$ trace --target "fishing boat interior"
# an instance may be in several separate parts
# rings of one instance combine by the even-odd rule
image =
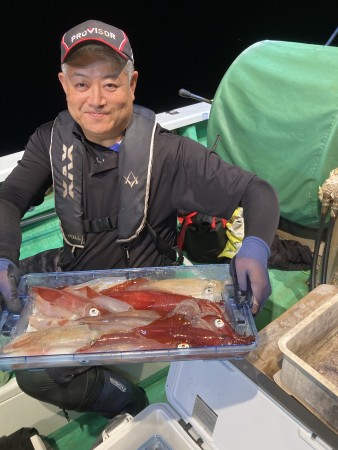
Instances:
[[[281,212],[277,238],[280,244],[298,243],[300,249],[310,249],[311,262],[305,269],[283,254],[284,266],[268,268],[273,290],[263,309],[254,319],[257,335],[257,346],[242,357],[219,358],[170,361],[163,359],[141,362],[120,362],[113,366],[147,391],[153,414],[158,405],[175,404],[175,426],[168,431],[158,418],[153,421],[150,435],[143,434],[149,425],[148,416],[144,411],[134,418],[123,418],[107,427],[109,421],[98,414],[69,412],[67,416],[59,409],[29,397],[20,390],[15,379],[15,370],[1,370],[0,405],[1,417],[0,436],[9,436],[22,428],[35,428],[43,438],[40,448],[90,450],[101,439],[100,449],[246,449],[317,449],[329,450],[338,449],[338,236],[337,228],[338,194],[338,47],[266,40],[251,45],[234,60],[222,78],[212,100],[206,99],[182,89],[179,94],[191,98],[191,105],[157,114],[157,120],[164,127],[180,135],[190,137],[216,152],[225,160],[251,171],[270,182],[278,194]],[[62,246],[62,236],[54,207],[53,191],[49,191],[42,204],[29,210],[22,220],[22,241],[20,257],[24,258],[46,249]],[[4,180],[24,152],[20,151],[0,158],[0,181]],[[175,440],[176,425],[181,428],[185,440],[191,439],[191,444]],[[200,264],[185,257],[185,266]],[[314,362],[309,363],[308,353],[313,355]],[[143,428],[135,428],[138,424],[148,424]]]

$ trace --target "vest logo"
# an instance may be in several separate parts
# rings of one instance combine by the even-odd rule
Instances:
[[[83,243],[83,236],[80,236],[72,234],[67,234],[67,238],[71,239],[69,240],[77,241],[81,243]]]
[[[72,174],[73,166],[73,145],[68,148],[63,143],[62,156],[62,163],[63,161],[62,172],[64,178],[62,182],[63,188],[63,198],[70,196],[74,200],[74,193],[73,172]]]
[[[126,177],[127,176],[122,177],[125,179],[125,184],[128,184],[132,189],[133,187],[133,186],[138,184],[138,178],[132,173],[134,172],[129,172],[128,176]]]

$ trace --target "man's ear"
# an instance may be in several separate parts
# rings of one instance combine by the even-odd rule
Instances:
[[[66,83],[65,74],[63,72],[59,72],[58,74],[58,78],[62,86],[65,93],[66,93]]]
[[[138,72],[136,71],[134,71],[131,78],[130,83],[130,87],[133,92],[134,93],[135,93],[138,77]]]

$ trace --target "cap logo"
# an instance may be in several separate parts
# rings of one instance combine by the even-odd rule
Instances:
[[[94,28],[88,28],[80,33],[75,34],[71,37],[71,41],[72,43],[77,40],[83,38],[87,37],[93,34],[102,35],[104,36],[115,40],[116,38],[115,34],[111,32],[104,30],[100,28],[92,27]]]

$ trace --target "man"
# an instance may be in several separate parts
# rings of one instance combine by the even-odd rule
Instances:
[[[193,140],[175,135],[156,124],[156,115],[148,109],[134,104],[138,73],[134,68],[133,52],[126,34],[118,28],[91,19],[66,32],[61,41],[61,70],[59,79],[66,95],[68,110],[60,113],[55,120],[39,127],[29,140],[22,159],[0,188],[0,292],[7,307],[15,311],[21,307],[15,294],[20,273],[159,266],[179,263],[179,254],[175,251],[178,210],[196,210],[204,214],[230,218],[238,204],[244,208],[245,237],[235,262],[240,290],[246,291],[249,280],[254,295],[253,314],[257,314],[271,292],[267,266],[270,246],[274,238],[279,218],[278,200],[271,186],[251,173],[230,165],[220,159],[218,155]],[[22,390],[38,399],[55,404],[63,409],[96,412],[110,418],[122,412],[136,414],[147,405],[146,394],[123,377],[103,367],[17,371],[17,381]],[[53,185],[56,211],[59,217],[65,246],[19,261],[21,237],[20,220],[30,207],[42,201],[45,193]]]

